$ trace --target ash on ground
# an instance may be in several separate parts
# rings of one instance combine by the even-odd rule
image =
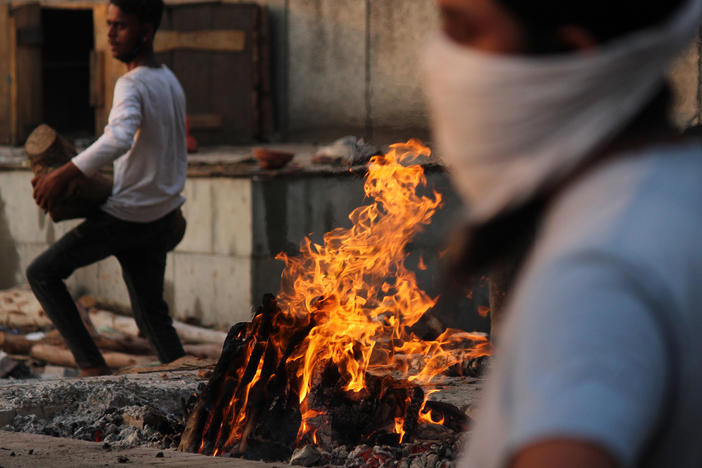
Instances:
[[[290,460],[290,464],[309,467],[316,466],[354,468],[453,468],[455,464],[455,458],[460,452],[463,445],[463,437],[457,433],[450,436],[435,440],[427,440],[410,443],[403,443],[398,447],[377,445],[372,447],[367,445],[361,445],[354,447],[341,446],[330,452],[319,451],[315,446],[306,446],[295,451]]]
[[[0,430],[31,433],[100,442],[108,449],[143,447],[170,449],[177,447],[186,419],[206,381],[204,375],[195,371],[169,371],[171,372],[88,378],[61,378],[46,380],[33,379],[20,381],[0,379]],[[466,433],[454,433],[442,425],[422,425],[419,440],[403,443],[398,446],[378,445],[340,446],[327,453],[314,446],[301,447],[294,452],[290,460],[290,464],[306,466],[409,468],[453,468],[456,456],[460,453]],[[481,379],[462,377],[447,377],[443,383],[434,387],[437,391],[429,399],[453,404],[468,414],[481,385]]]
[[[195,395],[204,382],[194,371],[163,374],[153,374],[83,379],[62,379],[38,381],[5,381],[0,384],[0,430],[23,432],[106,443],[106,447],[124,448],[140,447],[170,448],[177,447],[183,429],[184,413],[195,401]]]

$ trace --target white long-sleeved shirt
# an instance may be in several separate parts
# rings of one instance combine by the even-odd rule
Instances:
[[[157,68],[139,66],[119,78],[115,86],[113,104],[104,134],[86,150],[73,158],[73,162],[85,175],[91,175],[107,164],[113,163],[114,181],[112,194],[100,209],[122,220],[134,222],[149,222],[160,218],[183,204],[185,200],[181,193],[184,187],[187,169],[187,160],[185,118],[185,97],[181,86],[174,74],[164,65]]]

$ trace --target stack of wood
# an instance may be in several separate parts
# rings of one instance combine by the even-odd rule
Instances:
[[[345,390],[349,376],[342,376],[336,364],[328,362],[312,374],[310,391],[301,405],[300,400],[301,377],[298,373],[299,363],[289,359],[306,346],[306,338],[315,324],[283,317],[273,295],[265,295],[252,321],[234,325],[227,336],[219,359],[205,388],[199,393],[197,401],[188,417],[178,450],[213,455],[231,455],[268,461],[289,460],[294,448],[310,444],[329,452],[342,445],[352,447],[361,444],[398,446],[402,437],[396,431],[400,422],[405,441],[418,438],[420,408],[424,400],[424,392],[417,384],[388,376],[365,375],[365,388],[359,391]],[[465,429],[465,414],[452,405],[430,405],[428,401],[426,409],[457,431]],[[303,413],[307,414],[305,424],[306,430],[300,435]]]
[[[0,350],[17,357],[29,357],[49,364],[66,367],[77,367],[72,355],[31,291],[27,289],[17,288],[8,290],[0,291]],[[76,302],[84,323],[103,355],[109,367],[113,369],[120,369],[157,360],[154,349],[145,338],[139,336],[139,330],[133,318],[104,309],[104,304],[92,297],[84,296]],[[183,343],[187,354],[202,358],[215,359],[219,357],[226,333],[175,321],[174,326]]]
[[[112,192],[112,180],[104,175],[98,174],[90,177],[80,177],[71,181],[67,189],[49,213],[54,222],[69,219],[85,217],[96,210],[107,198]],[[25,148],[31,168],[35,176],[42,176],[62,166],[77,154],[75,147],[48,125],[42,124],[35,129],[26,140]]]

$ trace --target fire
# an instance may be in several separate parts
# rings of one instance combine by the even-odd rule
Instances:
[[[443,415],[438,419],[434,420],[431,409],[427,409],[426,406],[429,396],[433,393],[437,392],[439,390],[430,390],[425,397],[427,397],[423,403],[419,411],[419,421],[424,423],[431,424],[443,424],[445,420],[445,416]]]
[[[277,303],[280,310],[272,319],[269,349],[258,349],[265,344],[251,341],[250,352],[275,353],[275,360],[295,375],[301,418],[297,440],[318,440],[314,421],[321,415],[308,401],[312,389],[329,367],[335,368],[345,391],[361,395],[365,391],[367,373],[380,374],[396,373],[414,383],[430,384],[448,368],[468,358],[489,355],[488,343],[484,336],[448,329],[434,341],[423,341],[408,331],[437,301],[419,288],[415,274],[405,266],[407,244],[430,220],[442,204],[442,196],[436,191],[429,193],[423,169],[416,161],[430,155],[430,149],[411,139],[408,143],[392,145],[388,154],[371,158],[364,185],[365,194],[373,202],[350,212],[351,228],[337,228],[325,234],[321,243],[315,243],[308,238],[303,239],[298,256],[279,254],[276,258],[286,262]],[[229,431],[225,446],[231,448],[237,439],[245,440],[250,395],[255,395],[261,372],[260,363],[252,380],[236,394],[241,397],[231,402],[222,423]],[[288,355],[289,345],[301,330],[305,331],[304,342]],[[394,417],[394,431],[402,439],[405,433],[403,417]],[[265,328],[265,319],[258,316],[251,327]],[[430,412],[421,416],[422,420],[433,422]],[[420,257],[419,269],[427,268]]]
[[[399,442],[402,442],[403,439],[405,434],[404,425],[404,418],[400,417],[396,417],[398,418],[395,418],[394,431],[397,434],[399,434]]]

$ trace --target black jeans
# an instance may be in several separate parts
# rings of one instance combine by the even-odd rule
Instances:
[[[155,348],[161,362],[169,362],[183,356],[184,352],[169,315],[168,305],[163,298],[164,277],[167,251],[173,248],[182,238],[184,231],[184,221],[178,208],[161,219],[147,223],[138,223],[122,221],[104,212],[97,213],[69,232],[33,261],[27,269],[27,278],[35,295],[71,350],[79,367],[84,368],[104,366],[105,361],[81,320],[78,310],[63,281],[77,269],[113,255],[118,259],[129,294],[135,320],[139,328]],[[178,238],[174,239],[174,229]]]

